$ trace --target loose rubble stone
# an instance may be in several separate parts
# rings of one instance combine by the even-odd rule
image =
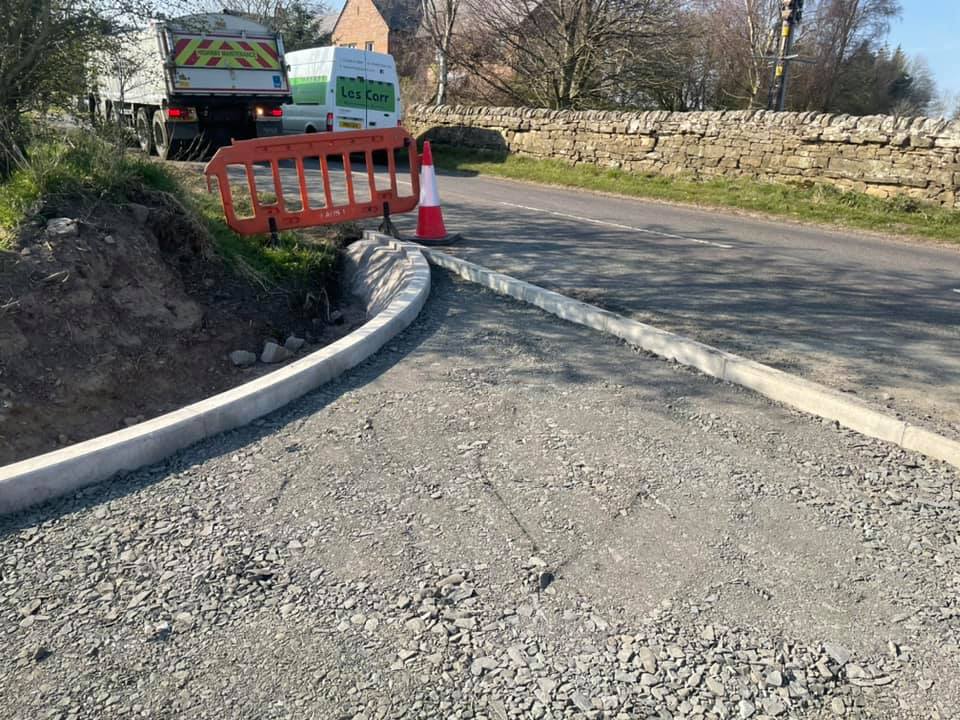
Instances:
[[[834,643],[824,643],[824,650],[830,658],[840,666],[844,666],[849,660],[851,656],[849,651],[842,646]]]
[[[292,353],[288,349],[268,340],[265,344],[260,357],[261,362],[268,364],[274,364],[286,361],[292,357]]]
[[[285,340],[284,346],[289,352],[294,353],[298,352],[304,345],[306,341],[304,339],[291,335]]]
[[[575,691],[571,696],[571,698],[576,707],[582,712],[589,712],[593,710],[593,705],[590,699],[580,691]]]
[[[773,698],[764,698],[761,702],[765,713],[773,717],[779,716],[786,711],[786,707],[779,699]]]
[[[79,225],[77,219],[62,217],[54,218],[48,220],[46,226],[46,233],[48,237],[59,239],[70,237],[77,236],[79,232]]]
[[[245,350],[238,350],[231,353],[229,357],[233,364],[238,367],[248,367],[254,365],[257,360],[256,354]]]

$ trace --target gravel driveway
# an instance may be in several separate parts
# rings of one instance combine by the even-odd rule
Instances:
[[[392,345],[346,377],[265,421],[198,446],[165,463],[0,524],[0,717],[6,718],[792,718],[952,718],[960,705],[959,482],[955,471],[644,355],[618,342],[434,272],[434,292],[420,319]]]

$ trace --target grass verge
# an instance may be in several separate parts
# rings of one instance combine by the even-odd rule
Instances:
[[[636,174],[589,165],[572,166],[559,161],[541,160],[496,153],[471,152],[439,146],[434,149],[435,163],[443,169],[475,173],[642,198],[657,199],[704,206],[732,208],[762,213],[775,217],[867,230],[893,235],[911,235],[960,244],[960,212],[922,203],[911,198],[901,197],[885,200],[854,192],[845,192],[826,185],[807,183],[778,184],[742,179],[715,179],[700,181],[687,178]]]
[[[331,279],[336,267],[338,242],[335,231],[326,236],[321,233],[311,233],[309,237],[289,232],[280,233],[278,245],[271,245],[261,236],[241,236],[230,229],[225,220],[218,195],[207,192],[205,178],[198,172],[177,167],[166,170],[176,184],[178,198],[201,219],[212,237],[217,252],[231,268],[253,280],[266,290],[278,290],[302,296],[317,289]]]
[[[29,161],[0,183],[0,249],[10,249],[15,238],[17,229],[23,221],[40,210],[42,200],[71,195],[86,194],[109,200],[122,201],[139,188],[148,187],[171,192],[176,188],[169,175],[159,166],[118,151],[111,143],[86,133],[77,132],[58,136],[41,136],[29,147]]]
[[[271,246],[261,238],[239,236],[227,226],[217,197],[207,193],[204,179],[199,173],[152,161],[142,156],[120,150],[117,145],[93,134],[78,131],[56,136],[39,137],[30,149],[28,162],[0,184],[0,250],[12,250],[18,226],[40,211],[43,202],[59,196],[86,195],[121,203],[139,195],[145,188],[171,193],[200,218],[212,237],[215,251],[231,268],[257,282],[266,290],[278,290],[303,296],[324,287],[332,277],[336,266],[337,252],[335,244],[322,237],[301,238],[291,233],[282,233],[279,245]]]

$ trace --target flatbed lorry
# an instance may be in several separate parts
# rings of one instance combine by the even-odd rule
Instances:
[[[146,28],[126,34],[98,56],[94,86],[86,102],[96,121],[120,124],[134,130],[140,147],[147,153],[155,152],[163,159],[194,157],[236,139],[281,135],[283,105],[292,102],[282,37],[268,28],[244,17],[227,13],[210,13],[177,18],[152,20]]]

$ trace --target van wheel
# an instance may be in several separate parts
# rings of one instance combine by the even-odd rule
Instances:
[[[317,132],[315,128],[312,126],[307,126],[305,129],[305,133],[308,134],[312,134]]]
[[[155,148],[153,133],[151,122],[146,109],[142,108],[137,111],[135,119],[135,126],[138,142],[141,149],[145,154],[150,155],[154,152]]]
[[[183,141],[171,140],[162,110],[157,110],[153,116],[153,140],[158,156],[163,160],[174,160],[178,158],[182,151],[183,147]]]

